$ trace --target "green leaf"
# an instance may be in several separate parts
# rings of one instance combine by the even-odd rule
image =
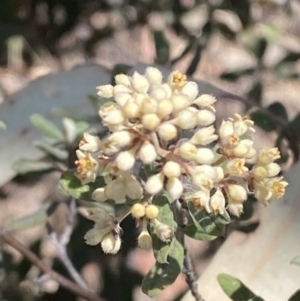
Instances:
[[[94,190],[98,188],[103,187],[106,185],[103,177],[97,177],[95,182],[84,185],[82,185],[80,181],[75,175],[73,170],[69,170],[62,174],[60,181],[60,183],[62,187],[68,194],[76,199],[88,201],[92,201],[92,197],[91,197]]]
[[[167,225],[173,230],[175,229],[175,226],[173,212],[170,203],[168,199],[165,195],[157,195],[153,197],[152,203],[157,206],[159,210],[159,214],[158,215],[157,220]]]
[[[40,130],[42,134],[50,138],[57,139],[55,140],[62,141],[64,138],[64,136],[61,130],[53,123],[41,115],[39,114],[33,114],[30,116],[30,120],[33,125],[38,129]]]
[[[36,161],[24,158],[21,158],[13,163],[12,167],[16,172],[20,174],[24,174],[32,172],[38,172],[52,169],[53,167],[53,165],[52,164],[48,162]]]
[[[230,221],[230,217],[227,212],[223,215],[219,215],[209,214],[204,210],[200,211],[195,208],[193,203],[189,201],[188,206],[189,212],[193,223],[187,225],[184,230],[185,234],[193,238],[198,240],[209,241],[214,239],[225,234],[225,227]]]
[[[81,115],[64,108],[54,107],[51,111],[53,114],[59,117],[64,118],[69,118],[75,121],[80,121],[84,119]]]
[[[196,47],[192,60],[190,63],[189,67],[187,68],[186,75],[191,76],[195,73],[196,70],[201,58],[201,54],[203,49],[203,45],[199,44]]]
[[[0,129],[6,129],[6,124],[2,121],[0,119]]]
[[[165,64],[168,62],[169,58],[169,43],[166,38],[163,31],[154,31],[153,34],[155,43],[156,53],[156,62],[160,64]]]
[[[250,114],[251,118],[257,126],[258,126],[267,132],[274,131],[277,129],[277,123],[267,114],[263,112],[258,110]]]
[[[234,277],[227,274],[219,274],[217,278],[220,285],[224,292],[234,301],[264,301],[263,299],[257,296],[242,283],[241,281]]]
[[[291,260],[291,262],[289,263],[300,266],[300,255],[299,255],[295,257]]]
[[[15,219],[8,220],[5,224],[4,227],[5,230],[10,232],[13,231],[28,229],[43,223],[47,221],[48,217],[54,212],[56,208],[59,203],[57,202],[51,202],[53,203],[49,203],[42,205],[42,206],[39,210],[31,214]]]
[[[154,266],[149,272],[144,279],[142,285],[142,291],[150,297],[153,297],[159,293],[174,282],[182,270],[184,257],[184,249],[181,243],[175,238],[174,238],[170,246],[168,258],[167,259],[168,263],[163,264],[163,263],[156,262]]]
[[[64,126],[65,131],[65,135],[67,143],[71,144],[76,140],[77,134],[77,129],[75,121],[69,118],[63,118],[62,122]]]
[[[52,145],[46,142],[42,141],[38,140],[40,141],[35,141],[34,144],[35,146],[43,151],[47,154],[59,160],[66,160],[68,157],[68,152]]]
[[[283,104],[279,102],[274,102],[276,103],[273,103],[269,106],[267,108],[270,112],[282,119],[283,122],[288,122],[288,115],[286,110]]]
[[[300,290],[298,290],[287,300],[290,301],[299,301],[300,299]]]
[[[236,81],[241,77],[247,75],[253,74],[254,70],[253,68],[247,68],[243,69],[238,69],[231,71],[225,71],[225,72],[221,74],[221,78],[230,81]]]

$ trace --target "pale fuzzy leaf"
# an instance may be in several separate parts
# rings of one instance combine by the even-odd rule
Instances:
[[[36,172],[48,170],[53,168],[53,166],[51,163],[47,162],[39,161],[35,161],[24,158],[22,158],[13,163],[13,169],[19,174],[24,174],[32,172]]]

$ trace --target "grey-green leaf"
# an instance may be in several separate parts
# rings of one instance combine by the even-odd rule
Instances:
[[[256,295],[248,288],[238,279],[234,277],[227,274],[219,274],[217,278],[220,285],[224,292],[234,301],[264,301],[263,299]]]
[[[13,231],[22,230],[36,226],[43,223],[47,221],[48,217],[54,212],[58,204],[57,202],[51,202],[53,203],[49,203],[42,205],[42,206],[39,210],[31,214],[18,218],[9,220],[5,223],[4,228],[7,231]]]
[[[291,260],[291,264],[297,265],[300,266],[300,255],[299,255],[295,257]]]
[[[62,121],[64,126],[65,132],[66,141],[70,144],[72,144],[75,140],[77,136],[77,129],[75,121],[69,118],[63,118],[63,120]]]
[[[68,194],[76,199],[88,201],[92,201],[92,194],[96,188],[104,187],[106,185],[104,181],[103,177],[97,177],[95,182],[84,185],[82,185],[79,179],[75,176],[74,171],[70,170],[64,173],[63,172],[61,179],[60,178],[60,183],[62,187]]]
[[[34,144],[35,146],[43,151],[47,154],[59,160],[66,160],[68,157],[68,153],[67,151],[54,146],[46,142],[42,141],[38,140],[40,141],[35,141]]]
[[[52,169],[53,167],[52,163],[40,161],[36,161],[24,158],[20,158],[20,159],[14,162],[12,168],[19,174],[24,174],[32,172],[38,172]]]
[[[154,266],[149,272],[144,279],[142,285],[142,289],[144,293],[151,297],[153,297],[159,293],[164,289],[173,283],[176,279],[181,271],[183,266],[184,252],[183,246],[181,244],[175,237],[170,246],[169,254],[167,260],[169,262],[164,264],[157,262]]]
[[[55,139],[59,141],[62,141],[64,138],[63,132],[53,123],[41,115],[39,114],[33,114],[30,116],[30,120],[33,125],[38,129],[42,132],[41,133],[50,138]]]

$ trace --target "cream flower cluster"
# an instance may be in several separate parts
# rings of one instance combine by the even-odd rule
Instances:
[[[214,214],[224,214],[227,210],[238,217],[243,211],[243,203],[247,198],[248,193],[254,193],[258,200],[266,204],[283,195],[287,184],[281,177],[276,177],[281,169],[275,162],[280,156],[278,149],[264,150],[259,153],[255,164],[251,170],[247,166],[247,160],[256,157],[256,152],[249,134],[254,131],[252,121],[235,113],[233,118],[222,122],[220,129],[216,132],[214,125],[215,118],[214,97],[206,94],[199,95],[197,83],[187,80],[186,76],[178,71],[172,72],[164,83],[160,70],[149,66],[143,75],[136,72],[131,76],[120,74],[115,77],[115,85],[98,86],[98,96],[113,99],[101,107],[99,113],[103,123],[110,131],[109,136],[102,140],[95,136],[85,133],[76,153],[78,157],[76,175],[83,185],[94,181],[99,174],[104,177],[106,185],[95,190],[92,197],[99,202],[113,200],[117,203],[124,203],[127,197],[137,202],[132,208],[132,214],[143,226],[143,230],[138,240],[140,245],[147,248],[151,243],[147,229],[147,222],[153,223],[161,240],[168,241],[172,236],[168,227],[156,219],[158,212],[151,204],[153,196],[167,192],[172,200],[182,199],[186,202],[192,202],[196,208]],[[96,222],[95,228],[86,235],[87,242],[91,244],[99,240],[99,235],[95,241],[94,234],[99,227]],[[150,164],[152,172],[146,179],[142,179],[140,170]],[[155,214],[150,218],[147,210]]]

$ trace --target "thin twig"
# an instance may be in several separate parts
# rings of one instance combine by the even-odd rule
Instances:
[[[67,253],[67,249],[66,248],[70,240],[70,237],[73,231],[74,220],[76,213],[76,203],[73,198],[70,200],[67,220],[67,224],[63,232],[59,238],[49,222],[46,223],[46,227],[50,238],[52,243],[56,246],[58,252],[58,256],[60,260],[72,278],[77,284],[83,288],[88,290],[88,288],[81,276],[75,268],[70,259]]]
[[[193,265],[186,246],[186,243],[184,243],[184,264],[183,273],[184,273],[186,277],[186,281],[192,294],[195,299],[195,301],[204,301],[204,300],[200,294],[199,295],[198,288],[197,277],[195,273]]]
[[[185,228],[186,224],[186,210],[182,208],[182,206],[178,201],[174,202],[173,201],[172,208],[175,220],[178,226],[175,233],[176,237],[180,243],[181,243],[184,248],[184,257],[183,268],[182,272],[184,273],[186,277],[186,281],[192,294],[195,299],[195,301],[204,301],[204,300],[201,296],[198,290],[197,278],[192,264],[191,259],[188,253],[186,245],[185,236],[183,230]]]
[[[51,278],[59,283],[63,287],[70,291],[76,295],[81,297],[89,301],[105,301],[94,293],[83,288],[64,277],[56,272],[48,266],[39,258],[31,251],[17,240],[9,233],[2,229],[0,229],[0,240],[1,240],[12,247],[18,251],[31,262],[41,270],[44,274],[48,274]]]

